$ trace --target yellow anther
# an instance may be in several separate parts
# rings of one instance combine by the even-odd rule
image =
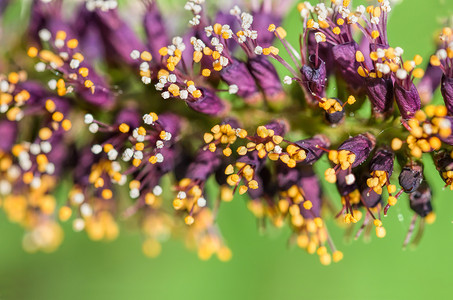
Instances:
[[[412,73],[412,75],[416,78],[422,78],[424,74],[424,70],[420,68],[416,68]]]
[[[102,198],[106,199],[107,200],[112,198],[113,194],[111,190],[109,189],[103,189],[101,194]]]
[[[190,215],[188,215],[187,217],[186,215],[185,222],[187,225],[192,225],[194,223],[195,219]]]
[[[380,35],[378,31],[377,30],[373,30],[371,34],[371,35],[373,39],[377,39]]]
[[[385,228],[381,226],[382,227],[376,227],[376,233],[377,237],[382,238],[384,238],[386,234],[386,232]]]
[[[223,150],[223,154],[227,157],[229,157],[232,153],[232,152],[231,148],[226,148]]]
[[[326,181],[330,183],[335,183],[336,181],[336,177],[335,170],[332,168],[328,168],[325,172],[324,174],[325,176]]]
[[[78,53],[73,54],[72,58],[79,61],[80,62],[81,62],[84,60],[84,56],[79,52],[76,52]]]
[[[146,51],[143,51],[140,56],[140,58],[144,61],[150,61],[152,60],[152,56],[150,52]]]
[[[83,67],[79,69],[79,74],[83,77],[87,77],[89,73],[89,69],[85,67]]]
[[[40,129],[38,135],[41,140],[46,140],[50,139],[50,138],[52,135],[52,130],[49,128],[45,127]]]
[[[211,75],[211,71],[208,69],[203,69],[202,72],[202,76],[207,77],[209,77]]]
[[[356,51],[355,58],[356,56],[356,61],[359,62],[364,62],[364,60],[365,60],[362,52],[360,51]]]
[[[90,88],[94,86],[94,83],[90,80],[85,80],[84,85],[86,88]]]
[[[168,91],[174,96],[175,96],[175,97],[180,95],[180,91],[179,86],[173,83],[168,87]]]
[[[357,70],[358,74],[362,77],[367,77],[368,72],[361,66],[359,66]]]
[[[337,24],[341,26],[342,25],[344,24],[344,19],[340,18],[337,19]]]
[[[308,200],[303,203],[303,207],[307,210],[310,210],[313,206],[312,202]]]
[[[400,150],[403,144],[403,142],[398,138],[394,138],[391,143],[391,148],[395,151]]]
[[[60,31],[57,32],[55,38],[57,40],[65,40],[67,35],[66,32],[60,30]]]
[[[320,260],[321,264],[326,266],[331,264],[331,255],[327,253],[325,254],[320,256]]]
[[[338,27],[334,27],[332,30],[333,33],[337,35],[339,35],[341,33],[341,29],[337,26]]]
[[[440,66],[441,63],[439,58],[435,55],[432,55],[430,58],[430,64],[434,66]]]
[[[59,217],[60,221],[64,222],[68,220],[71,216],[72,215],[72,211],[70,207],[66,206],[64,206],[59,209]]]
[[[276,29],[276,28],[275,24],[271,24],[269,25],[267,30],[270,32],[274,32]]]
[[[166,56],[168,53],[168,49],[167,47],[163,47],[158,50],[160,51],[158,51],[161,56]]]
[[[415,55],[413,60],[416,65],[420,65],[422,63],[423,59],[420,55],[416,54],[418,55]]]
[[[28,56],[33,58],[37,56],[38,52],[38,49],[35,47],[30,47],[27,52],[27,54]]]
[[[66,119],[64,120],[63,120],[61,124],[62,128],[66,131],[68,131],[72,128],[72,124],[70,120]]]
[[[214,143],[210,143],[208,147],[209,151],[213,152],[217,151],[215,150],[217,149],[215,144]]]
[[[192,94],[195,98],[199,98],[203,95],[202,94],[200,90],[195,90]]]
[[[429,214],[425,216],[425,220],[427,224],[433,224],[435,222],[436,218],[436,214],[433,212],[429,212],[431,213],[427,213]]]
[[[248,187],[243,185],[244,186],[240,186],[239,189],[239,194],[242,195],[246,193],[248,189]]]
[[[77,48],[78,44],[78,40],[76,39],[71,39],[67,41],[67,44],[68,48],[73,49]]]
[[[32,181],[34,177],[32,172],[29,171],[29,172],[24,173],[22,178],[24,183],[26,184],[30,184]]]
[[[388,204],[391,206],[392,206],[396,205],[397,201],[397,200],[398,199],[393,196],[389,196],[388,200]]]
[[[369,53],[371,54],[369,55],[370,57],[373,61],[377,61],[379,57],[378,58],[377,52],[373,52],[375,51]]]
[[[334,262],[338,262],[342,260],[343,258],[343,254],[342,252],[337,250],[338,251],[333,252],[332,257]]]
[[[382,221],[378,219],[375,219],[374,222],[373,222],[376,227],[381,227],[382,225]]]
[[[124,123],[123,123],[119,125],[119,131],[123,133],[125,133],[129,132],[130,128],[129,125],[128,125]]]
[[[276,32],[280,37],[281,38],[285,38],[287,35],[287,33],[285,29],[281,27],[277,27]]]

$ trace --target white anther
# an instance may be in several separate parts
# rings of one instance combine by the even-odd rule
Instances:
[[[90,132],[94,134],[95,133],[97,133],[99,129],[99,125],[97,123],[93,123],[91,124],[90,124],[88,129],[89,129]]]
[[[157,185],[153,188],[153,189],[152,193],[156,196],[160,196],[162,194],[163,190],[161,186]]]
[[[92,216],[93,212],[93,210],[91,206],[87,203],[83,203],[80,207],[80,212],[83,217],[88,217]]]
[[[97,154],[101,153],[103,149],[101,145],[97,144],[96,144],[91,147],[91,151],[93,154]]]
[[[94,119],[93,115],[88,113],[86,114],[85,114],[84,118],[84,122],[85,124],[89,124],[93,123]]]
[[[234,84],[232,85],[230,85],[228,90],[229,92],[229,94],[236,94],[238,91],[238,86]]]

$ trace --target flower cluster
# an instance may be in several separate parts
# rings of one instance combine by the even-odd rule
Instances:
[[[179,36],[169,35],[174,30],[161,13],[155,0],[144,0],[140,12],[146,41],[142,41],[123,16],[115,0],[87,0],[75,9],[73,20],[65,17],[66,2],[61,0],[35,0],[32,4],[27,36],[26,58],[19,53],[11,54],[17,62],[10,72],[0,75],[0,184],[1,206],[10,220],[24,226],[23,248],[30,252],[55,250],[64,239],[60,222],[71,222],[74,231],[84,231],[92,240],[113,240],[119,235],[121,219],[134,219],[143,233],[143,253],[153,257],[160,253],[162,243],[172,236],[184,238],[188,247],[196,249],[201,260],[215,255],[224,262],[233,256],[216,222],[222,203],[232,201],[236,194],[246,195],[248,210],[264,224],[269,223],[276,227],[288,226],[292,233],[290,240],[311,254],[316,253],[323,265],[340,261],[344,255],[336,248],[327,226],[329,218],[337,219],[356,232],[356,237],[374,232],[379,239],[386,236],[385,217],[407,195],[414,216],[403,246],[409,244],[417,221],[420,227],[435,220],[432,203],[432,190],[425,178],[423,159],[430,155],[446,187],[453,188],[453,29],[446,27],[440,32],[437,51],[430,58],[425,72],[420,54],[408,59],[401,47],[390,45],[387,36],[387,21],[392,10],[388,0],[378,0],[374,5],[353,7],[348,0],[296,4],[301,18],[300,37],[298,46],[291,45],[280,22],[292,6],[292,1],[265,1],[259,6],[236,6],[211,14],[203,0],[190,0],[183,6],[191,16],[187,17],[188,30]],[[446,105],[431,103],[433,93],[439,86]],[[324,189],[337,189],[338,198],[327,199]],[[298,87],[283,87],[296,82]],[[277,70],[287,74],[281,78]]]

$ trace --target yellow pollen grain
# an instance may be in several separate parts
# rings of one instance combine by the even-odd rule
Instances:
[[[216,23],[215,25],[214,23],[213,29],[214,33],[217,33],[215,34],[220,35],[222,30],[222,25],[218,23]]]
[[[276,29],[276,28],[275,24],[271,24],[269,25],[267,30],[270,32],[274,32]]]
[[[344,19],[340,18],[338,19],[337,20],[337,24],[340,25],[340,26],[344,24]]]
[[[420,68],[416,68],[412,73],[412,75],[416,78],[422,78],[424,74],[424,70]]]
[[[339,35],[341,33],[341,29],[337,26],[338,27],[334,27],[332,30],[333,33],[337,35]]]
[[[12,72],[8,74],[8,81],[13,84],[17,84],[19,81],[19,74],[15,72]]]
[[[83,67],[79,69],[79,74],[83,77],[87,77],[89,73],[89,72],[88,68],[84,67]]]

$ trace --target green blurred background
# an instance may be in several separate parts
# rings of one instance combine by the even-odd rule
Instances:
[[[226,299],[449,299],[453,293],[452,279],[453,271],[453,192],[442,190],[442,183],[431,163],[426,161],[428,178],[434,189],[434,204],[437,215],[436,223],[426,226],[425,235],[417,249],[403,251],[401,246],[409,225],[412,214],[408,209],[407,196],[403,197],[385,220],[388,236],[380,241],[373,236],[370,244],[362,240],[346,243],[343,238],[344,230],[332,222],[327,223],[338,248],[344,252],[345,257],[342,262],[326,267],[321,265],[316,255],[312,256],[295,247],[288,247],[289,229],[269,230],[263,234],[259,232],[252,214],[247,211],[245,199],[237,197],[233,202],[223,205],[218,219],[225,239],[234,253],[231,262],[223,263],[214,258],[208,261],[200,261],[195,253],[187,251],[180,241],[170,241],[164,244],[162,254],[156,259],[149,259],[141,253],[142,236],[136,231],[123,227],[119,240],[109,243],[90,241],[84,233],[75,233],[66,225],[64,243],[57,252],[50,254],[27,254],[21,248],[22,229],[8,222],[4,214],[0,213],[0,299]],[[453,0],[426,1],[420,0],[406,0],[394,7],[389,23],[390,45],[404,47],[406,58],[418,53],[427,58],[434,50],[433,33],[440,28],[443,20],[453,15]],[[290,40],[296,41],[300,26],[297,10],[293,10],[285,23]],[[17,20],[18,9],[29,2],[16,1],[15,8],[8,11],[4,21],[5,30]],[[332,194],[332,198],[337,204],[340,198]]]

